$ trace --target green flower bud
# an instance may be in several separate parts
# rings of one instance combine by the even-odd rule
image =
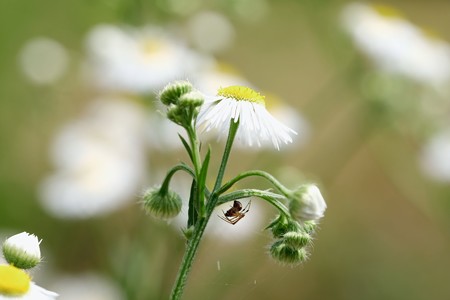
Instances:
[[[183,108],[179,106],[175,105],[170,105],[167,111],[167,118],[173,122],[180,125],[183,125],[183,121],[185,120],[183,112]]]
[[[176,104],[178,104],[179,98],[183,95],[190,92],[193,88],[190,82],[186,81],[177,81],[166,85],[166,86],[160,93],[159,98],[161,102],[165,105]]]
[[[172,191],[164,191],[159,188],[151,188],[145,192],[143,198],[144,208],[148,213],[160,218],[166,219],[175,217],[180,213],[182,205],[182,201],[179,195]]]
[[[293,220],[290,220],[285,217],[286,216],[280,215],[266,227],[266,229],[270,229],[275,239],[276,238],[281,238],[288,232],[299,232],[301,231],[301,227],[299,223]]]
[[[292,216],[298,221],[303,222],[312,220],[316,220],[322,218],[327,207],[326,203],[319,190],[317,186],[311,184],[307,184],[300,187],[287,196],[290,201],[289,206],[289,210]]]
[[[286,243],[282,240],[278,240],[271,246],[270,251],[271,256],[276,260],[284,264],[292,265],[296,265],[301,263],[307,260],[308,256],[308,251],[304,248],[299,249],[291,247]]]
[[[9,264],[13,265],[18,268],[23,269],[29,269],[34,267],[41,262],[41,255],[39,246],[40,242],[38,238],[34,235],[23,232],[12,236],[6,240],[3,244],[2,249],[4,257]]]
[[[316,230],[317,226],[316,222],[311,220],[312,221],[307,221],[303,222],[303,228],[306,233],[311,234]]]
[[[194,107],[199,107],[203,104],[204,100],[203,96],[200,92],[196,91],[192,91],[182,95],[179,99],[178,105],[184,107],[191,107],[196,108]]]
[[[291,231],[284,234],[284,235],[282,239],[286,245],[295,249],[300,249],[306,246],[311,243],[312,239],[312,238],[308,233],[304,232]]]

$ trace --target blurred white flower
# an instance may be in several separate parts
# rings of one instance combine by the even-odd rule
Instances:
[[[19,60],[20,65],[23,72],[30,81],[38,85],[49,85],[54,83],[63,76],[67,70],[69,61],[68,55],[66,49],[58,42],[52,39],[45,37],[38,37],[32,39],[25,44],[20,53]]]
[[[183,145],[178,135],[179,134],[187,140],[187,136],[184,128],[178,125],[171,121],[161,114],[153,113],[148,119],[147,141],[149,148],[155,150],[165,152],[170,151],[174,151],[178,150],[183,149]]]
[[[185,78],[203,65],[205,58],[187,48],[183,43],[173,38],[161,28],[149,26],[140,28],[118,27],[111,25],[100,25],[91,30],[87,38],[88,58],[88,67],[89,77],[102,88],[114,90],[136,92],[155,92],[161,88],[170,81],[178,79]]]
[[[143,109],[132,102],[120,99],[103,99],[93,103],[89,108],[85,116],[63,127],[55,139],[52,150],[52,157],[57,170],[42,183],[40,191],[42,205],[53,215],[64,218],[84,218],[107,213],[119,208],[129,201],[138,191],[145,175],[146,168],[144,127],[146,119]]]
[[[436,85],[446,84],[450,77],[450,47],[447,42],[431,37],[422,30],[406,20],[395,14],[394,9],[384,8],[377,8],[361,3],[352,3],[345,7],[342,15],[345,28],[350,34],[359,48],[366,54],[381,68],[386,71],[402,75],[427,84]]]
[[[35,266],[40,262],[41,258],[41,254],[39,245],[40,243],[39,239],[33,234],[30,234],[26,232],[23,232],[12,236],[6,239],[2,246],[2,250],[5,258],[9,263],[19,268],[26,269],[31,268]]]
[[[124,300],[125,298],[123,291],[111,280],[98,274],[92,273],[84,273],[77,275],[64,275],[60,276],[53,281],[51,288],[60,294],[59,300]]]
[[[425,174],[431,178],[443,182],[450,182],[450,129],[447,129],[440,132],[431,137],[427,143],[423,147],[420,159],[420,164]]]
[[[198,13],[191,17],[187,25],[188,33],[193,44],[197,49],[209,53],[217,53],[227,49],[232,45],[235,35],[235,31],[233,26],[229,20],[223,15],[219,13],[211,11],[204,11]]]
[[[206,233],[218,237],[222,240],[227,242],[239,242],[251,236],[254,236],[262,233],[264,229],[265,214],[261,203],[262,199],[253,199],[248,198],[238,200],[242,203],[243,207],[247,205],[249,201],[252,201],[250,205],[249,210],[239,222],[234,225],[230,224],[218,217],[223,216],[223,212],[226,212],[232,206],[233,202],[226,203],[216,208],[215,211],[211,217]]]
[[[276,119],[281,120],[283,124],[290,128],[297,133],[295,138],[292,143],[287,145],[289,149],[289,147],[295,148],[304,146],[307,142],[310,136],[310,132],[311,130],[310,125],[304,117],[298,110],[284,102],[283,100],[278,97],[274,95],[268,95],[266,98],[267,109]],[[271,147],[271,144],[266,142],[261,146],[266,148]]]
[[[238,85],[239,86],[245,86],[252,87],[252,84],[246,79],[232,66],[222,62],[214,62],[212,60],[208,67],[199,72],[190,78],[193,84],[198,90],[207,95],[215,95],[218,89],[222,87]]]

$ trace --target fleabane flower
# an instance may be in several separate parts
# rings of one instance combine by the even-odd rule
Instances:
[[[267,141],[271,142],[278,151],[281,143],[287,144],[292,142],[291,135],[297,132],[284,125],[272,116],[265,108],[265,97],[259,93],[250,88],[242,86],[231,86],[218,89],[217,96],[211,99],[207,99],[202,107],[197,120],[197,124],[200,129],[207,132],[213,129],[217,129],[220,134],[227,134],[231,121],[240,124],[236,135],[236,139],[249,146],[255,145],[260,146]]]
[[[0,265],[0,300],[52,300],[57,298],[58,294],[47,290],[39,286],[32,282],[30,276],[24,271],[11,265]]]
[[[41,259],[41,255],[39,246],[40,242],[38,238],[35,235],[23,232],[10,237],[3,243],[2,250],[5,258],[8,263],[22,269],[29,269],[34,267],[39,263]]]
[[[307,184],[301,186],[290,194],[287,198],[290,200],[289,205],[289,210],[292,216],[297,220],[302,222],[316,220],[322,218],[327,207],[326,203],[319,189],[316,185],[311,184]]]

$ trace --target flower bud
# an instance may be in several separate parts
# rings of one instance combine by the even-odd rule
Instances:
[[[295,249],[299,249],[304,247],[311,243],[312,239],[312,237],[307,233],[302,231],[300,232],[294,231],[290,231],[283,235],[283,236],[282,240],[290,247]]]
[[[311,221],[307,221],[303,222],[303,230],[307,233],[311,235],[316,230],[317,226],[316,222],[312,220]]]
[[[34,267],[39,263],[41,259],[41,255],[39,246],[40,242],[35,235],[22,232],[11,237],[6,240],[3,244],[2,249],[4,257],[8,263],[17,267],[21,269],[29,269]]]
[[[296,265],[303,262],[307,260],[308,256],[308,251],[304,248],[299,249],[291,247],[286,243],[282,240],[278,240],[271,246],[270,251],[271,256],[276,260],[282,263],[292,265]]]
[[[30,287],[31,279],[29,275],[24,271],[11,265],[0,265],[0,295],[13,296],[19,296],[27,293]]]
[[[167,85],[160,93],[159,97],[161,101],[164,105],[177,104],[179,100],[180,97],[185,94],[190,92],[193,88],[190,82],[186,81],[177,81]]]
[[[296,232],[301,230],[300,224],[294,220],[288,219],[284,216],[283,215],[279,215],[276,219],[271,222],[266,228],[266,229],[270,229],[275,239],[276,238],[281,238],[288,232]]]
[[[326,203],[319,190],[317,186],[311,184],[307,184],[300,187],[287,196],[290,201],[289,206],[289,210],[292,216],[297,220],[303,222],[312,220],[316,220],[322,218],[327,207]]]
[[[202,105],[204,101],[204,97],[203,96],[200,92],[196,91],[192,91],[182,95],[179,99],[178,105],[182,106],[183,107],[198,107]]]
[[[143,197],[144,209],[149,213],[157,217],[166,219],[175,217],[180,213],[182,205],[182,201],[179,195],[174,192],[169,190],[165,191],[158,188],[151,188],[145,192]]]

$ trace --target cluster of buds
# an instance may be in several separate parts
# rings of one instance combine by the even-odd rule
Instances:
[[[177,81],[166,86],[160,93],[159,98],[162,103],[167,106],[167,117],[175,123],[185,128],[190,127],[192,120],[195,120],[204,101],[204,98],[202,94],[194,89],[191,83],[187,81]]]
[[[317,226],[317,222],[323,215],[326,208],[326,204],[319,190],[315,185],[308,184],[302,186],[295,190],[290,192],[285,195],[289,203],[289,210],[290,216],[280,215],[267,227],[272,233],[275,241],[270,248],[270,254],[276,260],[282,263],[293,265],[299,264],[308,258],[308,248],[312,243],[312,236]]]
[[[51,300],[57,298],[57,294],[46,290],[36,285],[31,281],[31,277],[26,271],[36,266],[41,262],[40,241],[35,235],[23,232],[10,237],[3,243],[2,248],[3,255],[8,264],[0,265],[0,299],[7,297],[14,297],[14,299],[36,299]]]

